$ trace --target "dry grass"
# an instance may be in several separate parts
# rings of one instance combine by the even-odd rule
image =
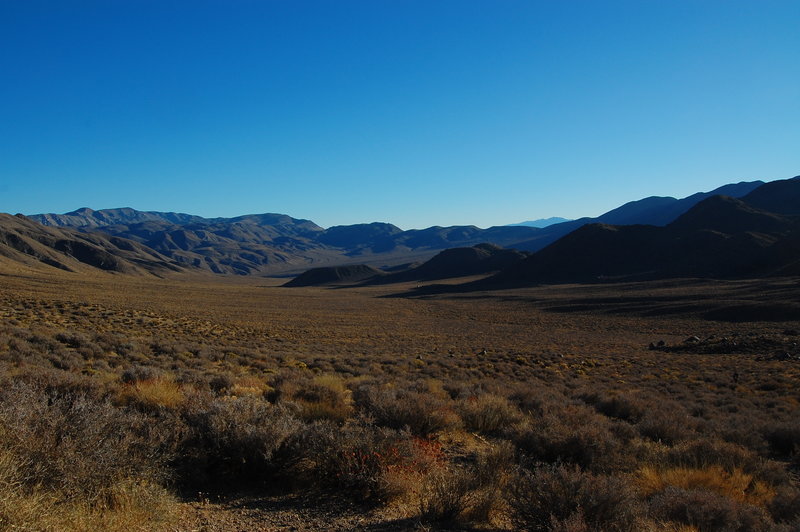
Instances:
[[[738,469],[729,472],[720,466],[710,466],[702,469],[682,467],[659,468],[647,466],[640,469],[637,473],[636,483],[644,497],[651,497],[669,487],[675,487],[687,490],[694,490],[701,489],[711,491],[736,501],[766,508],[775,496],[775,490],[763,482],[754,479],[752,475],[745,473]]]
[[[142,280],[107,276],[33,275],[4,277],[0,290],[0,444],[0,529],[23,525],[35,529],[163,529],[176,505],[169,491],[255,489],[279,485],[301,491],[328,490],[434,526],[482,526],[505,530],[512,518],[522,528],[564,530],[707,530],[742,522],[756,530],[796,525],[800,365],[775,359],[758,345],[792,345],[791,323],[708,321],[698,305],[754,298],[766,287],[748,283],[654,284],[589,287],[545,287],[492,294],[446,295],[413,299],[392,298],[396,286],[348,290],[282,289],[263,279]],[[755,350],[733,353],[706,353],[682,349],[683,340],[691,336],[730,338]],[[647,344],[662,339],[674,350],[650,351]],[[774,299],[789,289],[777,282],[768,287]]]
[[[178,409],[184,405],[187,399],[184,388],[169,377],[159,377],[152,379],[144,380],[125,385],[119,388],[116,399],[119,404],[134,404],[147,409]]]

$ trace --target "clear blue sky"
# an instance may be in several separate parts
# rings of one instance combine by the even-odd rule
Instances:
[[[135,0],[0,0],[0,212],[66,212],[80,207],[178,211],[213,217],[276,211],[330,225],[386,220],[407,229],[450,224],[499,225],[542,217],[597,215],[625,202],[651,195],[683,196],[734,181],[785,178],[800,174],[800,5],[797,0],[470,1]]]

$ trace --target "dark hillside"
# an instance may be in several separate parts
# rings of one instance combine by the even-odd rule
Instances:
[[[797,269],[798,256],[797,234],[800,223],[797,218],[762,211],[734,198],[714,196],[699,203],[666,227],[646,226],[614,226],[595,224],[584,226],[521,262],[499,273],[487,282],[507,285],[548,283],[593,282],[607,280],[687,277],[737,278],[751,276],[786,274]]]
[[[313,268],[307,271],[283,285],[289,287],[299,287],[325,285],[341,283],[353,283],[377,277],[385,274],[381,270],[365,265],[352,265],[348,266],[328,267]]]
[[[485,243],[471,247],[453,248],[442,251],[431,259],[415,268],[374,279],[370,283],[388,283],[412,281],[425,281],[485,274],[502,270],[524,259],[527,255],[516,250],[503,248],[490,244]]]

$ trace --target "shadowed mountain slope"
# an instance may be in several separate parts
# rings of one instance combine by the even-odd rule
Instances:
[[[702,200],[717,195],[725,195],[737,198],[744,196],[763,185],[764,181],[752,181],[725,185],[709,192],[700,192],[679,200],[671,197],[651,197],[629,202],[596,218],[583,218],[563,223],[551,225],[542,229],[529,241],[519,243],[513,247],[523,250],[537,251],[551,244],[560,238],[585,225],[596,223],[611,225],[633,225],[637,224],[663,226],[669,224]]]
[[[441,252],[426,262],[414,268],[372,279],[366,284],[381,284],[412,281],[427,281],[492,273],[508,267],[524,259],[528,254],[514,250],[501,248],[492,244],[483,243],[472,247],[451,248]]]
[[[283,285],[289,287],[296,287],[326,285],[344,283],[354,283],[384,275],[382,271],[367,265],[350,265],[346,266],[324,267],[310,269],[297,277]]]
[[[149,273],[158,274],[183,270],[175,262],[149,248],[127,239],[98,234],[88,234],[68,229],[43,226],[21,215],[13,216],[6,214],[0,214],[0,256],[9,261],[35,267],[45,265],[72,272],[87,271],[94,269],[122,273]]]
[[[487,280],[487,284],[508,285],[664,278],[671,277],[704,277],[727,278],[792,274],[797,271],[800,258],[800,217],[784,216],[758,209],[740,200],[723,196],[714,196],[699,203],[669,225],[662,227],[640,225],[624,226],[593,224],[582,227],[542,250]],[[789,197],[800,188],[800,180],[788,180],[780,185],[754,195],[767,203],[770,198]]]
[[[789,215],[800,215],[800,175],[791,179],[774,181],[763,185],[754,190],[741,199],[753,207],[778,214]]]

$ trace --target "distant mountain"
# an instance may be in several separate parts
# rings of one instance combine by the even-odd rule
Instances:
[[[374,223],[332,227],[326,230],[309,221],[278,214],[245,215],[233,218],[209,218],[177,213],[143,212],[128,208],[93,211],[85,208],[62,215],[52,214],[33,215],[29,218],[49,226],[72,227],[85,232],[96,232],[132,240],[150,248],[183,265],[216,273],[262,274],[304,269],[316,265],[368,262],[374,264],[397,263],[428,258],[440,250],[452,247],[475,245],[487,241],[506,246],[530,238],[538,229],[523,227],[497,227],[482,229],[472,226],[434,227],[421,230],[404,231],[389,223]]]
[[[157,221],[181,224],[205,221],[202,217],[179,213],[147,212],[138,211],[128,208],[108,209],[97,211],[85,207],[65,214],[45,214],[33,215],[28,217],[46,226],[81,228],[94,228],[120,224],[130,224],[151,221]]]
[[[32,267],[48,266],[72,272],[99,270],[119,273],[160,274],[185,270],[175,262],[151,249],[129,240],[96,233],[88,234],[65,228],[47,227],[33,221],[21,215],[13,216],[6,214],[0,214],[0,256],[6,264],[20,264]]]
[[[368,281],[369,284],[382,284],[412,281],[427,281],[486,274],[502,270],[526,258],[529,254],[511,249],[505,249],[492,244],[485,243],[470,247],[463,247],[446,249],[419,266],[402,271],[374,278]]]
[[[779,214],[760,209],[746,202],[748,198],[762,205],[778,205],[783,212],[800,212],[800,180],[794,179],[766,184],[752,191],[742,200],[726,196],[713,196],[698,203],[671,223],[663,227],[648,225],[615,226],[604,224],[588,224],[487,280],[488,285],[521,285],[545,283],[594,282],[606,280],[629,280],[680,277],[738,278],[751,276],[800,275],[800,216]],[[787,202],[783,198],[795,198]]]
[[[537,251],[556,241],[560,238],[585,225],[593,223],[598,223],[612,225],[630,225],[637,224],[663,226],[671,222],[702,200],[715,195],[727,195],[733,197],[742,197],[764,184],[763,180],[725,185],[709,192],[697,193],[682,199],[677,199],[670,197],[650,197],[635,201],[629,202],[596,218],[585,218],[548,226],[540,231],[530,240],[518,243],[515,247],[522,250]]]
[[[686,198],[652,197],[628,203],[595,218],[585,218],[554,224],[541,228],[516,225],[483,229],[473,226],[432,227],[406,231],[387,223],[373,223],[323,228],[310,221],[279,214],[254,214],[228,218],[207,218],[183,213],[142,211],[127,208],[96,210],[84,208],[65,214],[40,214],[29,217],[48,228],[69,228],[110,241],[114,238],[129,240],[173,264],[223,274],[271,274],[305,270],[312,267],[360,264],[383,267],[426,261],[441,251],[450,248],[467,248],[483,243],[527,251],[541,250],[579,228],[594,223],[613,225],[648,224],[665,227],[706,198],[719,194],[748,199],[749,207],[777,214],[795,214],[796,199],[787,185],[780,182],[768,183],[766,189],[761,181],[725,185],[710,192],[697,193]]]
[[[523,226],[539,228],[544,228],[554,224],[568,222],[572,220],[564,218],[558,217],[550,217],[550,218],[527,221],[522,222],[513,224],[508,224],[508,226]]]
[[[338,258],[342,254],[329,250],[315,240],[325,230],[308,220],[297,219],[281,214],[256,214],[227,218],[209,218],[177,213],[145,212],[124,208],[101,210],[81,209],[64,215],[42,214],[29,217],[44,224],[74,227],[84,232],[99,233],[132,240],[150,248],[185,266],[217,273],[249,274],[303,267],[316,262],[329,262]]]
[[[750,205],[756,208],[780,214],[789,215],[800,215],[800,186],[797,185],[800,180],[800,175],[791,179],[774,181],[764,184],[746,195],[742,199]]]
[[[357,282],[382,276],[385,272],[364,264],[360,265],[337,266],[313,268],[303,273],[285,284],[286,287],[296,287],[315,286]]]
[[[368,250],[374,254],[396,248],[395,237],[404,231],[392,224],[375,222],[377,223],[361,224],[345,226],[333,226],[320,234],[318,240],[324,244],[349,250],[349,254],[358,254],[358,250]]]

